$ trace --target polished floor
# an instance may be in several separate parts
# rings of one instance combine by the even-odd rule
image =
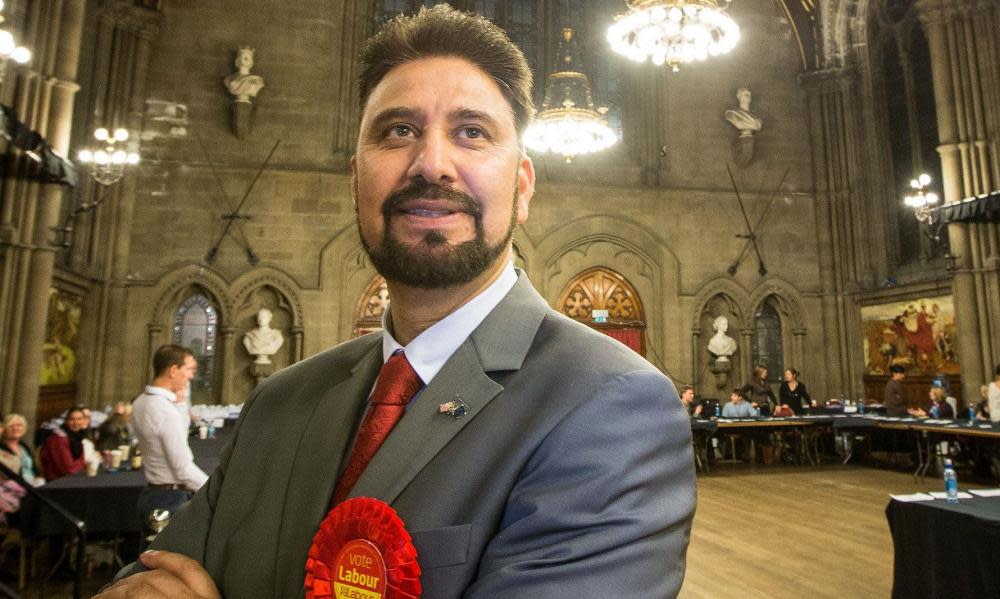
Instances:
[[[893,548],[884,512],[890,493],[908,493],[923,490],[938,490],[939,480],[930,477],[918,484],[909,474],[860,466],[826,466],[815,468],[772,467],[755,469],[722,467],[698,478],[698,507],[689,548],[686,579],[680,595],[682,599],[767,598],[772,599],[883,598],[891,595]],[[25,590],[21,597],[71,598],[71,584],[49,584],[40,596],[37,585]],[[109,579],[110,569],[97,569],[85,583],[83,596],[89,597]]]

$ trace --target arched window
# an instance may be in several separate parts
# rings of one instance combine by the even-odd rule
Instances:
[[[376,275],[367,287],[358,301],[355,314],[355,324],[353,336],[357,337],[382,328],[381,320],[383,315],[390,303],[386,281],[382,276]]]
[[[175,313],[171,342],[190,348],[199,364],[197,374],[191,385],[192,393],[202,394],[202,399],[214,393],[215,356],[217,352],[216,341],[218,330],[218,310],[207,296],[201,293],[195,292],[182,303]]]
[[[566,286],[561,294],[557,307],[562,313],[616,338],[644,356],[645,345],[643,332],[646,326],[642,304],[638,294],[633,286],[619,273],[604,267],[596,267],[580,273]],[[600,314],[604,311],[608,312],[606,317]]]
[[[780,382],[784,370],[783,359],[782,327],[780,315],[770,300],[764,300],[754,318],[754,326],[752,340],[752,362],[751,367],[764,366],[768,369],[767,380],[776,383]]]

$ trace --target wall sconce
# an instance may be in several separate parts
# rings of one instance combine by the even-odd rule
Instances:
[[[123,145],[130,138],[127,129],[118,128],[112,134],[106,128],[100,127],[94,131],[94,138],[100,143],[94,148],[85,148],[78,153],[78,160],[90,167],[92,177],[101,185],[108,186],[115,184],[123,177],[126,167],[138,164],[140,160],[139,153],[123,150]]]

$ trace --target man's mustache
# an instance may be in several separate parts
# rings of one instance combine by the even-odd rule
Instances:
[[[458,190],[423,180],[417,180],[405,187],[389,195],[382,207],[383,216],[387,219],[394,213],[402,210],[406,202],[422,199],[437,200],[446,200],[455,205],[458,210],[470,214],[478,220],[481,216],[481,210],[477,202],[470,196]]]

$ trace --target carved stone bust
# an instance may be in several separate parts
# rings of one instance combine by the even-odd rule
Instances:
[[[230,94],[234,95],[234,101],[249,103],[265,85],[262,77],[249,73],[254,63],[254,48],[243,46],[237,52],[235,63],[238,71],[224,78],[224,83]]]
[[[727,335],[728,325],[728,319],[724,316],[719,316],[713,322],[713,328],[716,332],[714,336],[710,339],[707,348],[709,352],[716,356],[716,360],[722,362],[729,362],[729,356],[734,354],[737,348],[737,344],[735,340]]]
[[[739,104],[739,109],[735,109],[727,110],[725,114],[726,120],[739,130],[742,136],[752,136],[754,132],[761,130],[763,123],[761,119],[750,112],[750,104],[752,96],[751,91],[746,88],[740,88],[737,92],[737,97]]]
[[[261,308],[257,315],[257,328],[253,329],[246,333],[243,340],[244,346],[248,352],[255,357],[255,364],[271,364],[270,357],[280,349],[284,340],[281,332],[270,327],[272,312],[266,308]]]

